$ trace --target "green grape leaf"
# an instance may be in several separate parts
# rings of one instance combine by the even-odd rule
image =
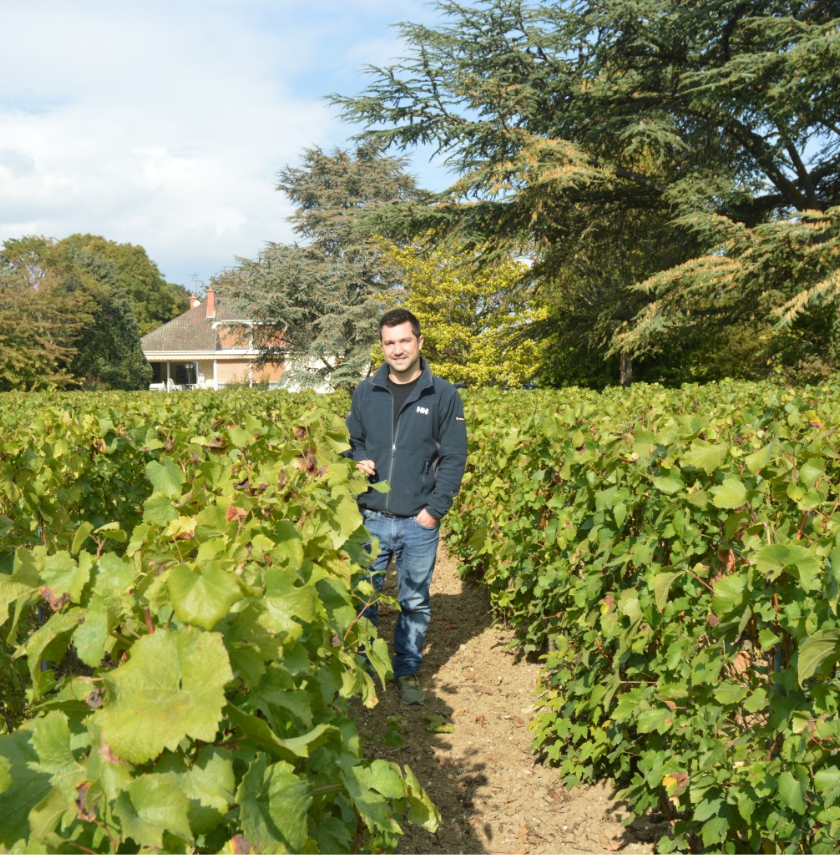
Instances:
[[[50,851],[53,846],[61,847],[62,840],[60,836],[55,835],[56,829],[65,817],[71,821],[76,812],[73,808],[73,800],[68,801],[58,789],[51,789],[47,797],[32,809],[29,814],[30,835],[29,852],[34,850],[33,844],[37,844],[37,851]]]
[[[674,580],[683,575],[683,572],[666,572],[656,574],[651,581],[650,586],[654,593],[657,608],[661,611],[664,609],[667,603],[670,588]]]
[[[94,534],[101,534],[104,539],[119,543],[125,543],[128,537],[127,533],[122,529],[119,521],[115,521],[104,524],[95,529]]]
[[[749,713],[756,713],[766,708],[768,703],[766,691],[762,688],[757,688],[752,694],[743,704],[744,710]]]
[[[72,636],[77,655],[82,662],[92,668],[96,668],[101,665],[109,640],[109,617],[107,601],[99,596],[93,596],[84,614],[84,622],[76,628]]]
[[[301,852],[307,840],[308,813],[312,798],[310,786],[296,775],[293,766],[283,761],[278,761],[270,765],[265,754],[261,754],[251,764],[242,781],[236,795],[240,810],[243,833],[260,851],[283,852]]]
[[[427,721],[426,729],[430,732],[435,733],[454,733],[454,725],[444,716],[433,713],[427,713],[425,717]]]
[[[56,599],[68,594],[72,602],[80,602],[82,590],[89,580],[90,573],[88,564],[82,562],[78,564],[71,556],[69,552],[62,551],[46,556],[41,572],[41,576],[43,583],[49,590],[51,596]]]
[[[185,479],[184,474],[178,465],[168,457],[163,456],[161,462],[151,461],[146,465],[146,477],[152,484],[155,492],[171,498],[180,497]]]
[[[374,759],[368,767],[360,766],[355,767],[358,780],[365,786],[375,790],[387,798],[395,800],[404,798],[406,794],[406,786],[397,764],[380,759]]]
[[[249,432],[238,427],[230,427],[227,432],[233,445],[237,448],[245,448],[254,443],[254,437]]]
[[[225,708],[225,713],[232,723],[241,729],[243,734],[253,739],[264,749],[280,759],[296,761],[300,758],[307,758],[310,754],[310,748],[336,730],[334,725],[322,723],[303,734],[295,737],[282,738],[277,736],[265,720],[245,712],[231,704]]]
[[[814,487],[817,481],[824,477],[825,473],[825,461],[817,458],[812,458],[804,463],[801,467],[799,472],[800,480],[806,487],[810,488]]]
[[[252,645],[246,644],[231,644],[229,650],[231,666],[236,677],[242,679],[246,687],[250,689],[256,687],[266,670],[262,653]]]
[[[308,623],[314,620],[318,612],[319,600],[315,586],[310,584],[299,586],[295,584],[298,578],[295,570],[273,567],[265,572],[265,595],[263,601],[266,611],[261,620],[264,626],[272,632],[285,634],[285,642],[290,643],[300,638],[303,632],[302,622]]]
[[[834,629],[818,630],[802,642],[799,647],[798,666],[797,676],[800,686],[809,678],[814,675],[819,667],[826,662],[834,663],[840,660],[840,629]]]
[[[129,785],[133,779],[132,775],[133,767],[114,755],[107,744],[102,741],[101,732],[92,719],[89,724],[92,745],[96,747],[89,752],[85,765],[86,771],[86,780],[91,781],[97,781],[109,802],[115,802],[122,792],[127,791]]]
[[[94,591],[105,598],[119,596],[125,594],[136,581],[134,573],[129,564],[114,553],[106,553],[98,559],[94,587]]]
[[[750,822],[751,818],[756,806],[756,799],[750,794],[743,794],[738,799],[737,806],[739,814],[746,822]]]
[[[348,792],[359,814],[370,831],[374,832],[378,831],[398,835],[401,831],[385,798],[379,793],[372,789],[368,783],[368,777],[364,765],[353,762],[350,758],[345,756],[342,760],[343,777]]]
[[[144,512],[143,517],[146,522],[156,525],[164,526],[174,520],[178,519],[178,513],[172,505],[170,497],[160,492],[154,492],[144,503]]]
[[[778,543],[763,546],[756,554],[756,565],[759,571],[766,575],[770,580],[774,580],[784,571],[790,572],[798,579],[805,590],[809,590],[819,587],[821,583],[818,578],[821,572],[820,562],[811,554],[807,548],[794,544]]]
[[[831,573],[835,580],[840,584],[840,546],[835,546],[829,554],[829,564]]]
[[[12,787],[14,783],[9,773],[9,761],[0,753],[0,794],[1,794]]]
[[[84,612],[79,608],[74,607],[71,611],[54,614],[43,626],[30,636],[26,643],[14,653],[14,657],[25,654],[32,679],[36,698],[40,698],[43,692],[51,687],[53,679],[51,670],[42,668],[41,662],[61,661],[69,645],[71,633],[84,620]]]
[[[776,444],[775,439],[773,441],[754,452],[746,456],[744,459],[750,472],[755,475],[771,461],[773,452]]]
[[[13,573],[9,575],[0,571],[0,623],[4,623],[8,617],[8,605],[37,592],[41,584],[40,575],[31,551],[20,546],[16,551],[13,566]]]
[[[181,787],[189,800],[188,813],[191,828],[195,834],[206,833],[219,825],[235,799],[235,777],[233,763],[233,757],[230,752],[205,745],[199,752],[195,761],[181,779]]]
[[[147,774],[134,779],[129,785],[127,793],[123,793],[118,800],[115,810],[122,820],[125,834],[141,846],[163,847],[163,834],[168,833],[191,843],[193,839],[188,816],[189,799],[181,789],[158,774]]]
[[[692,443],[690,451],[682,455],[682,464],[705,470],[709,475],[721,466],[727,455],[729,448],[728,444],[712,444],[698,440]]]
[[[242,592],[234,574],[215,562],[209,561],[193,568],[186,564],[179,564],[170,571],[167,583],[171,598],[172,605],[178,618],[185,623],[195,624],[211,631],[216,624],[229,614],[231,607],[242,599]]]
[[[273,533],[273,538],[275,545],[270,554],[272,559],[284,567],[293,568],[299,567],[304,562],[304,545],[300,534],[293,524],[286,520],[282,520],[276,524]]]
[[[92,532],[93,532],[94,526],[88,521],[84,521],[77,530],[72,541],[71,552],[74,555],[78,554],[82,546]]]
[[[712,609],[717,616],[724,616],[743,604],[747,579],[745,575],[730,574],[716,581],[714,585],[714,593],[712,601]]]
[[[840,793],[840,769],[830,766],[821,769],[814,774],[814,786],[816,791],[822,795],[833,794],[833,801]]]
[[[323,535],[329,538],[334,548],[339,549],[363,523],[356,500],[345,490],[336,488],[333,492],[338,492],[338,496],[330,501],[329,511],[321,514],[312,532],[312,537],[317,537]]]
[[[52,789],[51,773],[39,767],[39,759],[32,742],[32,732],[25,728],[0,737],[0,761],[5,767],[4,778],[11,783],[0,793],[3,809],[0,813],[0,845],[11,850],[18,841],[25,840],[30,836],[29,817],[30,811],[47,797]]]
[[[315,825],[314,832],[318,850],[323,853],[351,852],[353,847],[352,837],[346,823],[341,821],[337,816],[321,815]]]
[[[76,794],[76,786],[84,781],[85,767],[77,762],[71,750],[71,734],[67,718],[64,714],[58,711],[52,711],[42,718],[35,721],[32,728],[33,732],[31,744],[38,756],[37,769],[50,775],[51,784],[60,798],[52,802],[52,810],[45,813],[56,818],[75,802]],[[51,832],[53,823],[47,817],[43,817]]]
[[[423,828],[431,833],[435,833],[439,827],[442,820],[440,813],[420,784],[413,771],[406,765],[405,770],[405,777],[407,789],[409,796],[409,807],[408,818],[411,823]]]
[[[719,814],[723,801],[716,793],[720,791],[712,791],[711,796],[707,796],[702,799],[695,810],[693,817],[695,821],[702,822]],[[698,792],[702,793],[702,789]]]
[[[671,726],[673,722],[673,714],[671,710],[667,708],[657,708],[640,711],[636,722],[640,733],[649,733],[655,730],[660,733],[665,733]]]
[[[639,602],[639,597],[638,592],[631,588],[623,590],[619,596],[618,603],[619,612],[634,621],[641,618],[642,614]]]
[[[723,509],[734,509],[740,507],[745,503],[747,493],[745,485],[737,478],[728,478],[720,485],[712,488],[713,504],[717,507]]]
[[[707,491],[700,489],[695,489],[687,495],[687,500],[690,504],[699,508],[705,508],[709,501],[709,495]]]
[[[673,495],[685,489],[685,483],[674,475],[655,477],[653,481],[654,486],[661,492],[667,495]]]
[[[702,841],[706,851],[710,851],[724,842],[726,838],[726,834],[730,825],[729,820],[724,817],[716,817],[704,822],[701,833]]]
[[[786,770],[779,775],[778,782],[778,791],[779,797],[783,804],[790,808],[795,812],[801,815],[805,814],[807,809],[807,805],[805,800],[806,788],[804,781],[794,776],[791,772]]]
[[[313,699],[309,692],[298,690],[291,690],[287,688],[273,687],[271,677],[262,682],[258,689],[260,706],[265,710],[272,707],[284,709],[299,722],[300,726],[311,730],[313,723],[313,716],[312,707]],[[261,706],[264,702],[266,707]]]
[[[233,679],[228,656],[221,635],[190,628],[179,632],[158,629],[153,635],[145,636],[133,645],[130,660],[104,677],[109,696],[108,703],[93,716],[104,738],[117,756],[136,763],[143,763],[156,758],[166,747],[174,751],[185,736],[210,742],[215,738],[225,702],[224,686]]]
[[[723,705],[728,705],[740,703],[747,696],[748,688],[738,683],[730,682],[724,682],[714,690],[714,695],[717,702]]]
[[[159,779],[175,786],[188,798],[187,812],[190,830],[196,835],[208,833],[221,824],[235,801],[236,778],[233,755],[227,750],[211,746],[204,746],[190,758],[180,754],[165,753],[155,764],[155,773]]]
[[[388,674],[391,670],[392,666],[387,643],[383,638],[378,637],[374,639],[372,644],[368,644],[366,649],[369,660],[375,671],[384,685],[386,679]]]

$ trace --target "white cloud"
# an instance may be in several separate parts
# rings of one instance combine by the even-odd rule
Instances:
[[[351,131],[321,97],[330,91],[357,92],[365,83],[356,73],[364,62],[382,62],[402,52],[389,22],[430,15],[416,0],[397,0],[385,11],[376,0],[324,0],[309,7],[287,1],[155,0],[132,5],[94,0],[44,2],[2,5],[0,27],[7,34],[0,57],[0,241],[33,233],[61,237],[79,231],[143,245],[168,278],[187,284],[194,273],[201,281],[233,263],[235,256],[255,256],[266,241],[291,241],[288,200],[274,190],[275,175],[286,163],[296,163],[303,148],[316,144],[326,148],[344,144]]]

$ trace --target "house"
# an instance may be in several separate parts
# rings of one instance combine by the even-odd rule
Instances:
[[[259,353],[243,335],[243,325],[251,325],[250,321],[239,318],[218,299],[214,289],[209,288],[204,301],[191,297],[192,308],[141,338],[141,347],[154,372],[151,388],[163,390],[201,388],[221,389],[230,384],[248,384],[267,382],[273,386],[279,383],[284,371],[283,363],[271,363],[259,368],[255,363]]]

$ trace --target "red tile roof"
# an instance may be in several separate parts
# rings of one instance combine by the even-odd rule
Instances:
[[[141,346],[144,353],[157,352],[177,352],[214,351],[220,349],[219,335],[212,325],[214,321],[232,321],[241,319],[226,309],[225,304],[216,297],[215,318],[207,319],[206,314],[206,301],[202,301],[199,305],[149,333],[141,338]]]

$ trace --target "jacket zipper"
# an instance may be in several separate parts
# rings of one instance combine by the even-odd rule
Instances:
[[[399,424],[401,415],[406,405],[410,402],[406,399],[397,415],[396,422],[392,422],[392,435],[391,456],[389,464],[388,483],[392,482],[393,467],[395,462],[396,449],[397,447],[396,442],[399,430]],[[390,512],[390,501],[391,493],[387,492],[385,502],[385,513]],[[385,384],[385,389],[392,398],[393,403],[393,395]]]
[[[389,465],[388,482],[392,484],[392,476],[397,446],[396,442],[398,435],[401,415],[409,401],[405,400],[396,418],[396,423],[392,422],[392,437],[391,456]],[[391,493],[386,493],[386,512],[390,512],[390,501]],[[393,401],[393,394],[388,390],[389,394],[392,394]]]
[[[392,421],[392,437],[391,456],[389,466],[388,482],[392,484],[392,478],[393,468],[395,461],[396,447],[396,441],[399,429],[399,422],[402,411],[402,408],[397,416],[396,423],[395,425]],[[386,494],[386,511],[390,512],[390,492]]]

